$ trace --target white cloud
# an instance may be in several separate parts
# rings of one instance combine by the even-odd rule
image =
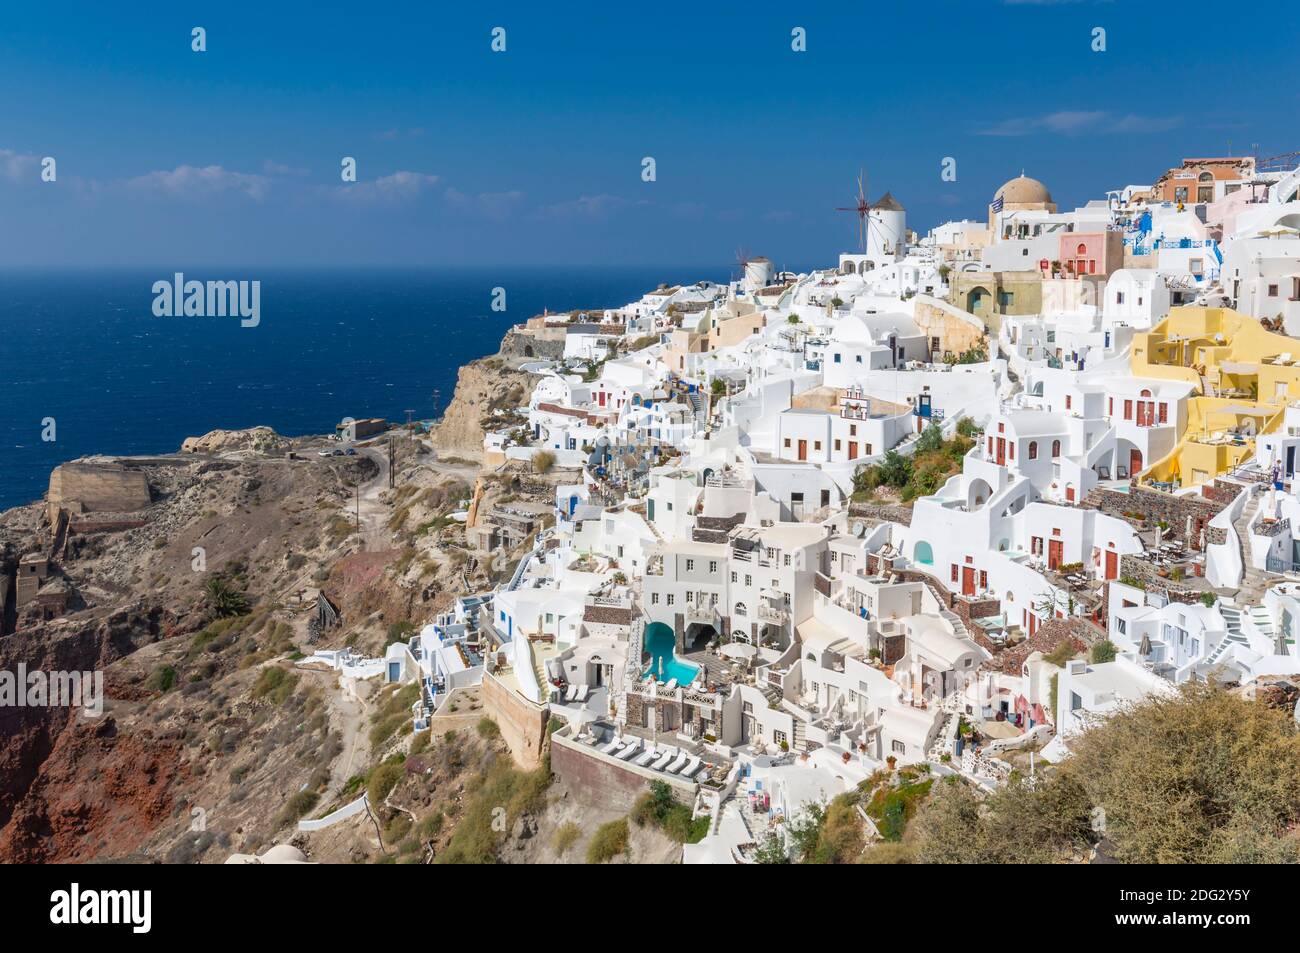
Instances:
[[[591,195],[584,195],[572,200],[543,206],[537,211],[542,218],[563,219],[603,219],[630,207],[649,205],[648,200],[632,200],[606,193]]]
[[[445,190],[445,198],[449,206],[457,209],[480,214],[492,219],[504,219],[516,210],[526,194],[517,190],[468,194],[450,187]]]
[[[170,170],[154,171],[125,181],[127,189],[183,198],[200,198],[224,192],[239,192],[259,201],[266,196],[270,188],[270,181],[266,176],[232,171],[217,165],[201,167],[182,165]]]
[[[268,176],[292,176],[299,177],[308,175],[311,171],[304,167],[291,166],[268,159],[263,162],[263,173]]]
[[[985,125],[975,130],[977,135],[999,137],[1019,137],[1042,133],[1067,136],[1136,133],[1153,133],[1167,131],[1181,124],[1181,119],[1174,117],[1146,117],[1133,114],[1117,115],[1108,111],[1061,111],[1033,117],[1015,117]]]
[[[413,200],[436,186],[440,181],[439,176],[406,170],[400,170],[388,175],[372,180],[340,185],[332,190],[333,194],[344,200],[360,204],[398,202]]]
[[[37,156],[26,154],[21,154],[9,149],[0,149],[0,178],[14,182],[40,182],[40,160]]]

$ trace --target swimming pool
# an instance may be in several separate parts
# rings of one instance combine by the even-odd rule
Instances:
[[[655,622],[646,627],[644,641],[645,650],[651,657],[645,678],[653,676],[662,683],[675,678],[679,685],[687,686],[695,680],[699,672],[698,666],[677,660],[674,653],[675,638],[672,629],[665,624]]]

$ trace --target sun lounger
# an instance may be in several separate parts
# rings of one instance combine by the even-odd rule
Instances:
[[[691,778],[700,768],[702,763],[700,757],[694,756],[688,762],[685,767],[681,770],[680,775],[686,778]]]
[[[672,692],[677,686],[677,680],[674,678],[670,678],[668,682],[663,685],[661,690],[665,692]]]
[[[668,765],[665,769],[668,773],[677,773],[685,766],[689,759],[687,752],[682,751],[675,760]]]
[[[569,703],[574,701],[577,689],[577,686],[571,684],[566,691],[563,698],[564,702]]]
[[[645,752],[635,759],[634,763],[639,766],[647,766],[659,757],[659,753],[655,746],[652,744],[646,748]]]
[[[616,736],[605,746],[600,749],[602,753],[609,754],[613,754],[618,750],[622,748],[624,744],[620,737]]]
[[[629,760],[636,752],[640,750],[642,743],[640,739],[633,737],[626,748],[617,754],[616,757],[621,760]]]
[[[676,757],[677,753],[676,748],[667,747],[661,755],[651,766],[653,770],[662,770]]]
[[[585,702],[590,692],[590,687],[584,684],[582,685],[575,686],[575,696],[573,701],[580,703]]]

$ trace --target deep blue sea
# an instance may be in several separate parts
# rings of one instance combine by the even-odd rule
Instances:
[[[184,269],[187,280],[261,280],[261,319],[258,327],[242,328],[237,317],[154,317],[152,283],[170,279],[174,269],[0,272],[0,509],[36,500],[46,491],[50,469],[61,462],[91,453],[142,454],[175,451],[185,437],[217,429],[268,425],[286,436],[330,432],[342,417],[378,416],[402,422],[409,407],[419,420],[435,415],[434,390],[441,391],[440,412],[452,398],[459,366],[495,350],[506,328],[542,311],[623,305],[665,281],[728,280],[728,267],[706,268],[483,269],[362,271],[269,271],[252,268]],[[506,288],[507,311],[491,311],[492,288]],[[42,419],[54,418],[56,440],[42,441]]]

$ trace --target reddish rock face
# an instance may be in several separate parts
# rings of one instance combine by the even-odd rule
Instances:
[[[174,741],[119,734],[114,719],[106,715],[92,721],[73,715],[55,737],[53,746],[0,831],[0,863],[70,862],[92,860],[110,845],[113,857],[130,854],[173,812],[173,787],[188,776],[188,768],[180,764],[181,745]]]
[[[172,812],[172,786],[189,771],[181,765],[180,743],[145,733],[122,733],[111,714],[89,719],[73,709],[46,707],[8,707],[0,710],[0,863],[53,862],[93,859],[111,844],[113,857],[128,854]],[[170,627],[161,610],[137,608],[117,611],[79,627],[55,630],[36,629],[5,637],[0,646],[0,667],[13,671],[20,662],[31,670],[96,671],[162,637]],[[140,693],[134,687],[123,694],[112,679],[107,679],[105,692],[110,701]]]

